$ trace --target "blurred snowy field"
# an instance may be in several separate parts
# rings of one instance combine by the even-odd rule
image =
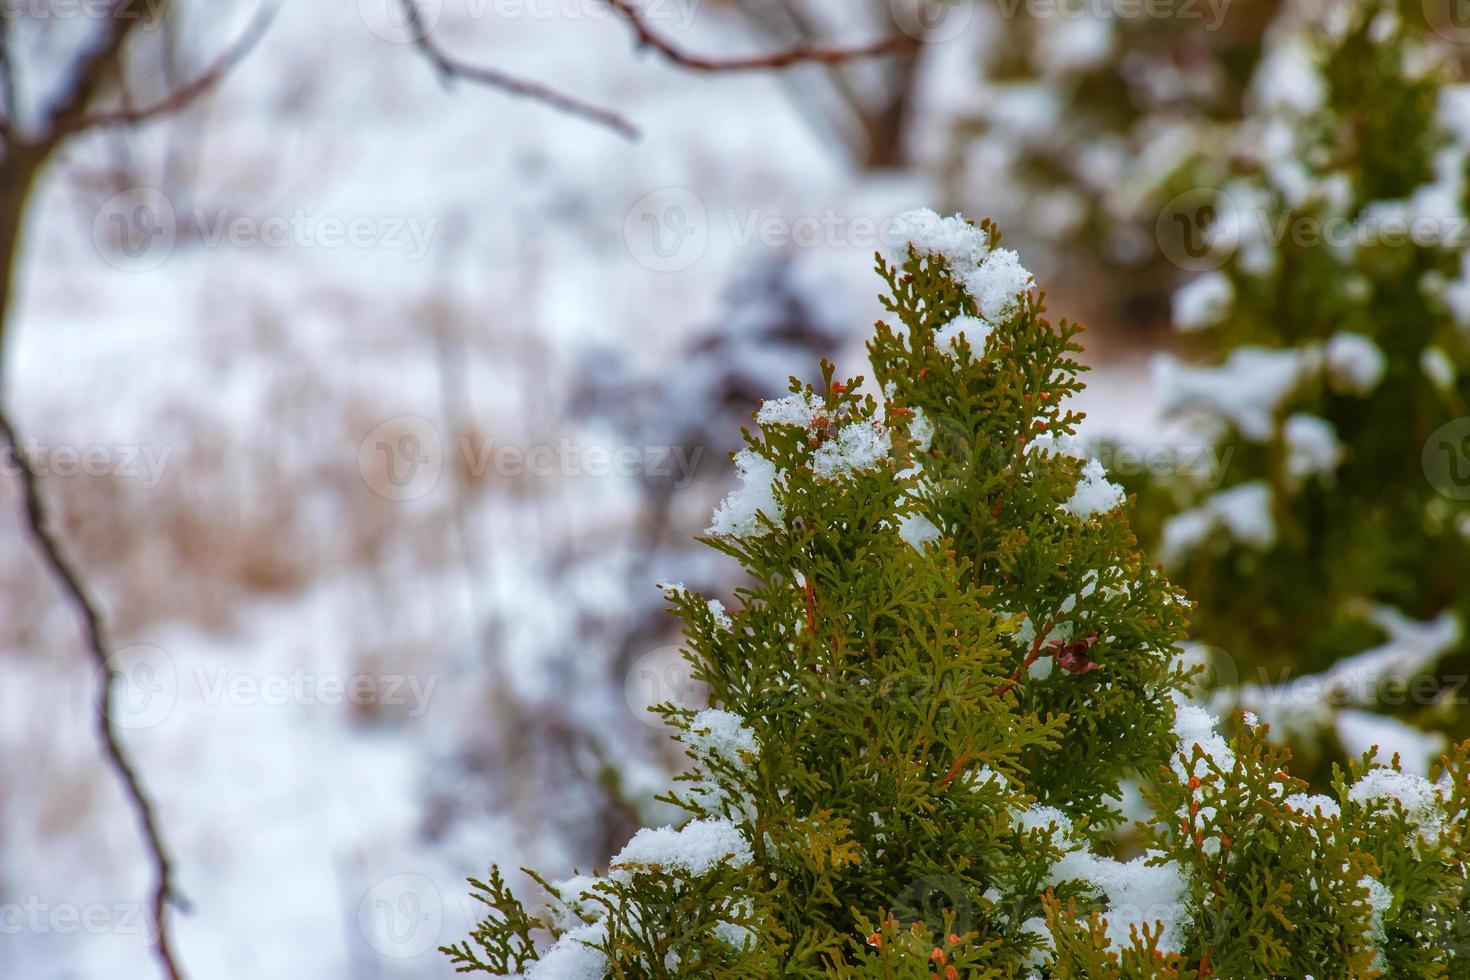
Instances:
[[[656,601],[661,576],[720,577],[678,551],[640,553],[646,477],[655,457],[685,466],[673,504],[680,535],[697,528],[730,480],[720,450],[685,459],[569,409],[609,349],[628,362],[604,367],[701,386],[685,342],[729,314],[720,297],[754,262],[783,255],[799,288],[849,333],[838,369],[862,372],[861,337],[878,314],[871,229],[935,194],[920,176],[859,175],[804,118],[777,76],[692,77],[634,49],[627,30],[591,2],[497,18],[480,6],[439,6],[436,39],[456,52],[618,107],[644,131],[637,143],[496,92],[440,82],[372,2],[289,4],[207,107],[141,133],[89,136],[51,170],[32,207],[11,346],[8,402],[34,447],[69,550],[105,607],[124,681],[119,725],[152,793],[190,910],[173,919],[186,972],[194,978],[446,976],[437,945],[462,939],[475,914],[461,880],[494,862],[563,872],[601,862],[642,821],[678,757],[636,706],[669,688],[671,643],[630,622]],[[96,684],[73,617],[31,552],[9,487],[0,514],[0,977],[105,978],[153,976],[144,903],[151,884],[133,818],[95,742],[90,706]],[[1117,351],[1083,405],[1108,432],[1147,432],[1152,412],[1137,393],[1138,364]],[[699,50],[759,50],[712,5],[680,42]],[[964,85],[962,49],[927,58],[923,86],[937,106]],[[250,14],[185,16],[201,64]],[[762,364],[764,375],[815,374],[815,363]]]

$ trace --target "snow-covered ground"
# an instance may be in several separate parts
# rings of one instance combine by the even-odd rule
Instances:
[[[861,372],[861,333],[879,312],[869,266],[883,220],[930,199],[918,178],[858,176],[803,118],[778,77],[691,77],[632,47],[627,30],[596,4],[435,6],[441,45],[620,109],[644,131],[637,143],[497,92],[441,82],[385,20],[384,4],[284,4],[265,39],[203,110],[137,135],[88,137],[50,171],[32,206],[9,352],[7,401],[37,451],[68,547],[106,608],[124,678],[119,725],[153,795],[190,909],[172,920],[187,973],[194,978],[442,976],[449,971],[436,945],[463,939],[475,915],[461,880],[495,862],[562,873],[604,860],[636,822],[658,816],[651,799],[675,761],[661,733],[635,711],[645,679],[668,688],[668,642],[616,652],[617,623],[670,571],[635,555],[641,480],[660,446],[622,445],[605,428],[567,417],[589,350],[616,348],[653,377],[686,371],[680,342],[719,319],[724,287],[759,257],[786,253],[853,332],[840,369]],[[72,616],[30,552],[8,493],[0,524],[0,977],[113,978],[152,975],[145,902],[151,883],[132,815],[98,752],[89,711],[95,680]],[[1097,375],[1086,407],[1117,431],[1150,424],[1126,373]],[[704,50],[757,49],[711,6],[680,42]],[[718,454],[706,456],[677,505],[693,515],[730,479]],[[199,65],[249,13],[189,21]],[[96,472],[78,475],[67,451],[92,452]]]

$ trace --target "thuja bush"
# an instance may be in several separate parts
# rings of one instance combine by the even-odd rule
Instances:
[[[1237,176],[1211,205],[1219,216],[1208,232],[1215,251],[1201,260],[1220,267],[1192,280],[1175,297],[1174,320],[1197,345],[1194,365],[1162,358],[1156,375],[1163,406],[1190,424],[1188,442],[1213,466],[1180,465],[1141,489],[1136,523],[1145,542],[1199,605],[1192,632],[1219,671],[1225,699],[1256,711],[1314,761],[1313,776],[1325,786],[1331,765],[1376,745],[1422,774],[1447,743],[1422,728],[1460,738],[1470,734],[1465,678],[1470,666],[1464,624],[1470,612],[1470,459],[1465,438],[1470,437],[1470,257],[1465,208],[1470,89],[1452,84],[1454,67],[1437,56],[1423,27],[1382,2],[1338,6],[1323,28],[1280,38],[1272,56],[1275,99],[1264,102],[1239,138]]]
[[[1456,752],[1433,781],[1364,759],[1340,772],[1333,797],[1310,797],[1249,719],[1227,741],[1215,716],[1184,698],[1190,679],[1176,648],[1190,607],[1179,591],[1138,554],[1117,485],[1076,447],[1068,398],[1080,388],[1076,325],[1049,323],[1029,275],[992,228],[919,211],[907,217],[912,240],[894,264],[878,261],[891,313],[870,342],[874,389],[824,366],[819,381],[762,406],[734,465],[742,483],[716,511],[707,544],[737,559],[749,575],[736,609],[669,585],[692,673],[710,689],[709,709],[660,708],[691,760],[666,799],[688,815],[680,826],[640,830],[602,873],[555,881],[532,875],[545,894],[529,909],[497,870],[473,887],[489,913],[468,940],[447,950],[459,969],[542,980],[691,977],[965,978],[1050,977],[1470,977],[1461,938],[1466,861],[1464,752]],[[1123,820],[1116,794],[1130,778],[1147,782],[1153,809],[1141,855],[1111,854],[1108,835]]]
[[[1300,7],[1275,0],[1153,3],[1133,16],[1117,16],[1111,5],[1047,0],[974,0],[971,30],[985,39],[974,46],[979,97],[956,100],[944,127],[939,168],[946,197],[958,207],[974,201],[1004,201],[1008,216],[1057,268],[1066,268],[1068,298],[1091,310],[1119,317],[1123,326],[1137,326],[1143,312],[1150,327],[1163,321],[1179,271],[1165,259],[1172,242],[1156,242],[1156,218],[1163,203],[1192,186],[1190,179],[1202,164],[1221,158],[1221,143],[1242,118],[1267,31],[1285,9]],[[951,10],[950,23],[966,15]],[[1167,222],[1159,231],[1175,234]]]

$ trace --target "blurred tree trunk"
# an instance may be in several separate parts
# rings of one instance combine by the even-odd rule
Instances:
[[[131,31],[143,20],[129,0],[118,0],[93,46],[78,55],[73,70],[63,78],[61,89],[49,110],[40,114],[41,123],[35,135],[25,133],[17,107],[9,105],[10,117],[4,120],[4,149],[0,159],[0,365],[4,364],[17,266],[20,254],[25,209],[35,183],[54,151],[70,136],[85,128],[86,112],[119,68],[123,49]],[[10,48],[11,34],[4,34],[5,50],[0,51],[7,72],[15,76],[15,56]],[[0,369],[0,392],[4,391],[3,369]],[[157,15],[165,16],[167,0]]]
[[[4,155],[0,160],[0,363],[3,363],[4,342],[20,249],[20,242],[25,206],[37,176],[49,153],[43,148],[12,143],[5,148]],[[0,391],[4,390],[3,375],[0,375]]]
[[[884,104],[864,113],[861,119],[867,140],[867,150],[864,169],[869,171],[904,168],[912,162],[907,148],[906,131],[911,110],[919,60],[916,51],[893,55],[893,82],[887,92]]]

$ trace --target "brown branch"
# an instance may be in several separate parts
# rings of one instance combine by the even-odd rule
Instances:
[[[30,192],[48,160],[69,135],[92,126],[128,122],[177,111],[208,89],[254,42],[265,25],[262,17],[212,69],[157,105],[140,110],[128,108],[121,114],[89,116],[90,108],[112,78],[122,76],[120,67],[126,42],[140,19],[128,15],[129,0],[115,0],[104,28],[65,75],[65,86],[40,119],[42,136],[34,140],[18,139],[12,129],[7,129],[4,152],[0,154],[0,356],[3,352],[22,221]],[[20,479],[25,520],[45,565],[57,580],[65,598],[82,621],[87,649],[100,674],[95,701],[95,728],[109,767],[114,771],[137,818],[156,880],[151,896],[151,910],[155,931],[155,957],[167,980],[182,980],[167,921],[168,906],[185,907],[175,886],[173,864],[165,846],[152,803],[112,723],[115,672],[109,663],[101,614],[51,532],[35,472],[23,452],[12,423],[0,407],[0,451],[9,451]]]
[[[129,0],[114,0],[106,28],[97,46],[80,57],[75,68],[66,75],[69,85],[59,100],[44,117],[46,134],[58,134],[55,139],[45,138],[34,144],[48,149],[54,147],[65,133],[70,131],[70,124],[86,114],[86,110],[104,87],[107,79],[120,59],[125,44],[131,32],[141,19],[128,16]]]
[[[1022,662],[1015,670],[993,693],[997,697],[1003,695],[1018,683],[1023,673],[1028,670],[1036,661],[1046,638],[1050,633],[1053,627],[1052,621],[1048,619],[1038,631],[1028,652]]]
[[[615,111],[597,106],[560,92],[540,83],[520,78],[491,67],[471,64],[449,55],[433,41],[415,0],[400,0],[415,45],[430,62],[444,81],[456,78],[491,87],[513,96],[537,101],[561,112],[604,126],[632,141],[641,135],[635,126]]]
[[[101,675],[95,701],[95,731],[138,819],[157,877],[152,896],[152,912],[156,933],[156,956],[168,980],[181,980],[167,925],[166,914],[168,904],[179,904],[173,881],[173,865],[161,837],[156,815],[135,768],[124,749],[112,724],[114,668],[110,665],[101,617],[95,602],[87,595],[76,573],[62,553],[59,542],[50,531],[35,472],[21,449],[20,441],[8,416],[0,409],[0,435],[19,475],[28,530],[44,561],[62,587],[63,593],[82,621],[87,648]]]
[[[641,45],[652,48],[677,65],[695,71],[712,73],[783,69],[803,64],[829,65],[887,55],[917,47],[917,41],[905,35],[897,35],[854,47],[829,46],[804,43],[768,54],[740,57],[718,58],[692,54],[681,49],[652,29],[638,6],[631,0],[604,0],[629,23]]]
[[[216,85],[257,43],[275,15],[275,8],[262,8],[236,41],[223,51],[202,73],[156,102],[142,107],[133,107],[127,98],[119,109],[91,114],[84,113],[56,126],[43,138],[52,142],[80,131],[94,128],[138,124],[154,118],[175,114],[185,109]]]
[[[954,779],[971,759],[971,754],[967,751],[961,753],[936,785],[935,789],[942,789]]]

